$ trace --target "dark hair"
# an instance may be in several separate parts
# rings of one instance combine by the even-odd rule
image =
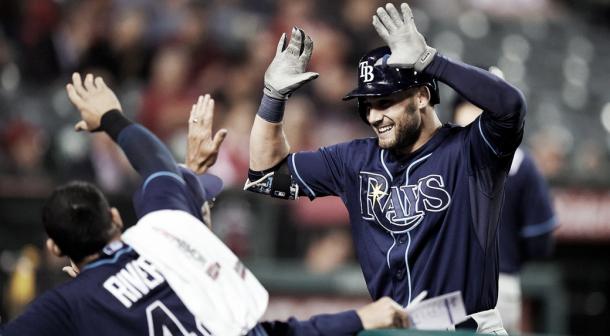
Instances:
[[[54,240],[61,251],[75,262],[80,262],[87,256],[100,251],[111,239],[114,234],[110,209],[108,202],[100,190],[91,183],[79,181],[74,181],[57,188],[47,200],[43,208],[42,219],[45,229],[49,237]]]

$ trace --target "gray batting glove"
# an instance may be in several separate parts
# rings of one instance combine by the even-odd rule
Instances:
[[[296,90],[304,84],[318,77],[320,74],[313,72],[305,72],[305,69],[311,57],[313,49],[313,43],[310,37],[304,34],[302,30],[293,27],[290,41],[286,49],[283,49],[286,37],[285,32],[281,37],[277,47],[276,55],[265,73],[264,80],[265,85],[264,90],[264,94],[273,98],[285,100]]]
[[[393,4],[389,3],[384,7],[379,7],[373,17],[373,25],[379,35],[387,44],[390,48],[392,53],[386,62],[391,65],[408,68],[414,68],[418,71],[422,71],[433,59],[437,50],[428,46],[422,34],[417,31],[411,9],[405,2],[401,4],[402,16],[397,10]]]

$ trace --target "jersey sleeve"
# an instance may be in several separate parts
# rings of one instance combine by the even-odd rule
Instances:
[[[551,197],[546,182],[535,166],[533,161],[529,156],[525,156],[516,177],[520,179],[520,183],[524,186],[520,198],[522,213],[522,219],[519,233],[525,245],[525,253],[528,259],[544,257],[548,256],[552,250],[553,244],[553,239],[552,232],[557,226],[557,221],[554,212]]]
[[[195,204],[195,201],[189,193],[187,185],[181,174],[168,171],[160,171],[149,176],[135,193],[133,199],[133,203],[137,218],[141,218],[151,212],[159,210],[180,210],[185,211],[197,218],[201,219],[201,212],[199,207]]]
[[[350,336],[356,334],[363,329],[362,322],[354,310],[333,314],[316,315],[308,320],[302,321],[292,318],[285,322],[278,321],[268,322],[262,322],[247,335],[251,336],[258,335],[278,336],[282,335],[307,336]]]
[[[476,146],[477,150],[489,151],[496,157],[503,157],[512,156],[522,140],[526,110],[525,99],[519,90],[501,78],[486,71],[460,62],[454,61],[437,54],[431,64],[423,71],[427,74],[448,85],[468,101],[483,110],[482,114],[473,124],[472,140],[479,142],[485,146]]]
[[[131,123],[123,114],[116,110],[106,113],[102,118],[101,129],[105,131],[121,148],[131,164],[143,179],[142,187],[133,195],[134,207],[139,219],[148,213],[158,210],[184,210],[201,220],[201,205],[189,191],[187,183],[167,147],[153,134],[141,125]]]
[[[162,171],[169,171],[178,173],[178,168],[171,154],[168,149],[157,137],[144,127],[140,125],[131,123],[119,110],[114,110],[107,113],[102,117],[101,122],[100,129],[104,130],[121,148],[132,166],[144,180],[148,179],[152,174]]]
[[[14,320],[5,325],[2,331],[2,336],[34,336],[75,335],[75,331],[72,323],[70,310],[66,301],[56,291],[51,290],[35,300],[26,310],[25,312]]]
[[[298,152],[290,154],[288,158],[288,163],[291,174],[299,185],[301,191],[311,199],[318,197],[331,195],[338,196],[342,195],[344,188],[344,181],[342,177],[345,176],[345,153],[347,144],[340,144],[327,147],[323,147],[316,151],[308,152]]]

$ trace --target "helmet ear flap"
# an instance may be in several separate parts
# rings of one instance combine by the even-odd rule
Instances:
[[[369,125],[369,123],[367,117],[368,108],[369,108],[366,103],[365,103],[363,98],[358,98],[358,111],[359,115],[364,123],[367,125]]]
[[[440,97],[438,83],[436,80],[431,80],[428,84],[427,86],[430,92],[430,105],[434,106],[440,103]]]

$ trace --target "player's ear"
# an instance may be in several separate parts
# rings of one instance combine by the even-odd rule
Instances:
[[[49,252],[54,255],[58,257],[62,257],[64,255],[63,254],[60,249],[54,241],[53,239],[49,238],[48,238],[46,242],[46,246]]]
[[[114,228],[116,228],[117,233],[123,232],[122,231],[124,227],[123,222],[119,212],[115,207],[111,207],[110,209],[112,224]]]
[[[421,86],[418,91],[417,94],[417,108],[420,109],[424,108],[428,105],[431,98],[431,93],[428,87],[426,86]]]

